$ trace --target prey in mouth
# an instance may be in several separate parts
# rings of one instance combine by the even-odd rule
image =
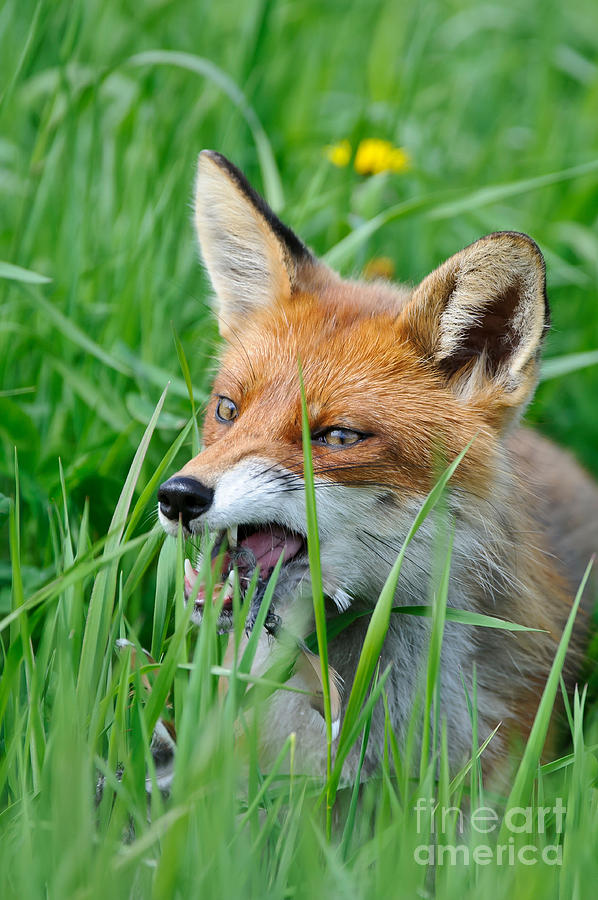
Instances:
[[[282,562],[278,582],[282,591],[292,583],[296,584],[307,569],[307,546],[305,537],[275,522],[264,524],[241,524],[216,532],[210,555],[213,583],[211,598],[213,603],[222,602],[218,625],[219,632],[224,633],[233,628],[233,601],[236,578],[238,582],[241,604],[249,603],[245,621],[245,631],[250,632],[256,621],[270,577],[282,557]],[[197,583],[201,576],[202,564],[201,559],[194,565],[186,558],[185,568],[184,590],[186,603],[193,599],[194,608],[190,619],[198,626],[202,621],[206,604],[209,600],[205,583]],[[271,634],[275,635],[281,621],[271,606],[267,614],[264,628]],[[256,586],[251,590],[253,580]]]

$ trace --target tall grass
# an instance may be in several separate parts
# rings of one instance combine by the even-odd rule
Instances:
[[[226,669],[213,620],[191,637],[181,598],[183,544],[164,540],[154,518],[155,489],[199,447],[202,408],[209,392],[217,336],[187,214],[197,151],[209,145],[228,154],[314,248],[349,275],[374,258],[390,257],[400,280],[415,282],[448,255],[483,233],[504,228],[532,233],[546,254],[553,323],[542,383],[529,417],[598,473],[596,258],[597,136],[595,123],[597,33],[593,0],[486,3],[464,0],[424,4],[250,1],[119,3],[114,0],[6,0],[0,11],[0,530],[6,551],[0,562],[0,867],[3,896],[320,896],[580,896],[596,880],[595,706],[581,687],[568,712],[571,743],[560,760],[541,765],[538,751],[555,691],[545,697],[510,796],[551,807],[560,795],[568,807],[561,865],[419,866],[413,848],[440,840],[430,810],[417,821],[417,798],[432,795],[445,807],[481,806],[488,788],[480,778],[480,748],[474,739],[470,764],[450,777],[445,732],[434,694],[443,618],[460,620],[436,593],[428,678],[404,746],[398,745],[387,717],[387,753],[376,782],[338,794],[334,758],[325,785],[295,773],[293,740],[282,748],[278,769],[259,771],[249,711],[284,674],[254,683],[249,675],[255,641]],[[376,611],[342,743],[345,749],[368,741],[368,702],[385,702],[384,672],[376,669],[376,649],[388,617],[423,610],[392,610],[390,587]],[[325,146],[347,138],[354,152],[360,140],[373,135],[405,147],[413,160],[409,172],[365,177],[327,161]],[[148,740],[169,696],[180,739],[172,799],[153,790],[148,814],[144,779],[156,779]],[[128,649],[114,650],[119,637],[152,649],[158,670]],[[435,710],[435,730],[418,756],[423,710]],[[555,817],[529,840],[539,847],[554,842]],[[104,798],[96,810],[93,799],[98,770],[105,776]],[[445,822],[445,843],[458,838],[456,811]],[[243,754],[234,741],[239,717],[248,724]],[[440,586],[451,562],[445,548],[438,567]],[[222,679],[230,685],[223,705],[217,696]]]
[[[162,404],[161,399],[126,479],[108,540],[86,552],[74,551],[66,504],[60,516],[60,543],[66,565],[52,587],[35,606],[23,599],[19,576],[18,491],[11,513],[11,544],[15,578],[14,609],[2,622],[4,661],[0,707],[5,752],[0,767],[0,790],[6,801],[0,820],[0,868],[6,897],[216,896],[228,890],[239,896],[314,896],[341,889],[352,896],[393,895],[397,883],[408,893],[429,893],[435,879],[435,896],[510,896],[520,884],[556,895],[560,882],[566,893],[596,875],[596,860],[584,852],[581,837],[596,809],[592,748],[587,748],[582,714],[585,697],[576,696],[569,714],[574,751],[556,763],[541,765],[541,753],[580,589],[509,797],[492,797],[495,808],[553,806],[558,796],[569,809],[566,832],[560,833],[553,816],[544,831],[498,835],[506,846],[560,847],[567,861],[566,868],[539,864],[532,870],[516,855],[514,864],[423,866],[433,846],[460,845],[459,853],[479,851],[480,834],[462,831],[464,811],[480,804],[476,762],[486,749],[474,742],[471,761],[450,780],[445,726],[437,701],[440,654],[450,562],[450,541],[439,568],[438,604],[433,607],[427,678],[422,681],[422,703],[416,703],[406,745],[400,745],[387,718],[387,746],[377,779],[352,793],[347,814],[337,793],[343,760],[356,741],[366,743],[373,704],[383,702],[386,673],[375,672],[405,547],[425,517],[432,511],[460,460],[448,468],[423,505],[372,616],[331,769],[319,782],[293,770],[294,734],[289,737],[269,771],[261,772],[257,760],[260,704],[273,687],[289,690],[284,677],[247,678],[279,570],[275,571],[249,643],[231,669],[222,668],[223,642],[216,629],[218,605],[206,604],[206,618],[198,634],[188,631],[192,605],[182,606],[183,539],[158,546],[151,531],[140,545],[126,540],[126,509]],[[168,597],[166,612],[156,602],[154,629],[158,666],[145,663],[142,652],[131,657],[129,648],[139,644],[135,626],[127,620],[124,568],[128,556],[159,556],[159,591]],[[158,789],[149,740],[158,718],[174,697],[178,742],[171,797],[165,801]],[[97,774],[104,778],[103,799],[94,805]],[[434,806],[452,813],[440,827]],[[31,635],[42,615],[45,630],[32,642]],[[420,766],[413,756],[414,739],[423,747]],[[248,604],[238,611],[237,644]],[[223,704],[218,684],[223,677],[229,687]],[[211,591],[211,569],[207,562],[202,575]],[[89,584],[89,561],[96,563],[93,584]],[[117,637],[128,639],[116,657]],[[317,533],[310,528],[309,541],[317,546]],[[504,623],[478,619],[490,628]],[[147,782],[153,785],[148,806]],[[494,846],[497,834],[483,844]]]

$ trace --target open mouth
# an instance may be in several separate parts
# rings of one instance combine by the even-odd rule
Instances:
[[[304,558],[307,552],[306,540],[303,535],[289,530],[277,523],[255,525],[241,524],[218,533],[212,552],[212,573],[215,581],[213,595],[216,600],[223,593],[223,612],[232,609],[235,570],[238,576],[242,598],[258,568],[258,583],[265,585],[281,557],[283,568]],[[185,600],[195,595],[195,609],[201,612],[206,602],[205,585],[195,586],[200,572],[186,558],[185,563]]]

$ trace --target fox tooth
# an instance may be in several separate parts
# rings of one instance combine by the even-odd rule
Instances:
[[[238,525],[235,525],[227,528],[227,536],[229,548],[237,547],[238,529]]]
[[[235,573],[233,568],[228,575],[224,583],[225,584],[224,599],[225,600],[232,598],[234,594],[234,585]]]
[[[234,590],[235,583],[238,577],[237,572],[232,568],[227,577],[226,582],[232,592],[233,588]]]
[[[191,563],[191,561],[187,558],[185,558],[184,567],[184,571],[185,575],[191,584],[192,584],[197,574]]]

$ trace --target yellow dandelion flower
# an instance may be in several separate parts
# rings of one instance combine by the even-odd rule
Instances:
[[[325,148],[325,153],[328,160],[334,165],[338,167],[345,167],[349,164],[351,157],[351,146],[349,141],[345,139],[333,145],[331,145]]]
[[[354,167],[357,172],[362,175],[370,175],[383,171],[389,143],[378,139],[369,138],[361,141],[357,149],[354,163]]]
[[[361,141],[357,149],[354,164],[355,171],[362,175],[372,175],[387,171],[404,172],[410,167],[410,156],[404,148],[396,147],[389,141],[375,138],[368,138]]]

